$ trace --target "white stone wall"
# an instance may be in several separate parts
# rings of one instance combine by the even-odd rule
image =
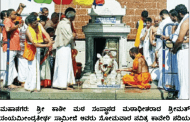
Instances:
[[[189,4],[188,0],[167,0],[167,10],[170,10],[175,8],[176,6],[176,5],[180,4],[184,4],[188,9],[189,11],[189,6],[188,2]]]
[[[76,39],[76,44],[75,49],[79,50],[78,51],[78,53],[76,57],[76,62],[81,62],[82,64],[82,71],[84,69],[85,65],[85,40],[81,40],[77,41]]]

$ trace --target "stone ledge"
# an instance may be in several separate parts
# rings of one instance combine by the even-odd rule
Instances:
[[[146,90],[142,90],[134,87],[128,86],[127,86],[124,88],[83,88],[82,90],[82,86],[77,87],[76,85],[75,88],[75,89],[71,91],[63,90],[48,88],[42,88],[40,92],[31,92],[33,93],[24,90],[24,88],[19,88],[14,90],[10,90],[3,88],[0,89],[0,99],[22,100],[162,100],[167,98],[168,92],[158,89],[157,88],[155,80],[151,85],[151,89]]]
[[[24,89],[22,89],[18,91],[10,91],[10,99],[14,100],[18,99],[27,100],[69,100],[141,100],[161,100],[166,98],[168,93],[163,90],[153,89],[146,90],[142,90],[134,88],[120,89],[113,89],[109,88],[107,89],[76,89],[72,91],[61,90],[49,89],[43,90],[40,92],[34,92],[32,93],[24,91]]]

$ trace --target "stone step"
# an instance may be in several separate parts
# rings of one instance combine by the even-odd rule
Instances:
[[[85,89],[80,86],[81,87],[76,87],[75,89],[71,91],[63,90],[48,88],[42,88],[40,92],[31,92],[33,93],[24,90],[24,88],[20,88],[13,90],[3,88],[1,89],[5,94],[9,95],[8,97],[4,97],[4,99],[7,98],[13,100],[20,100],[18,99],[27,100],[37,100],[41,99],[45,100],[49,99],[58,100],[142,100],[159,100],[166,99],[168,93],[166,91],[157,89],[155,84],[153,82],[152,84],[152,88],[147,90],[143,90],[136,88],[132,87],[122,88],[91,88]]]
[[[40,92],[31,92],[33,93],[24,90],[24,88],[12,89],[3,88],[3,83],[4,82],[0,81],[0,99],[4,99],[19,100],[19,99],[26,100],[30,100],[34,99],[37,100],[41,99],[45,100],[49,99],[58,100],[142,100],[159,100],[166,99],[168,92],[164,90],[157,89],[157,81],[153,81],[152,85],[151,83],[151,88],[147,90],[141,90],[141,89],[129,86],[123,86],[120,88],[98,88],[97,89],[95,85],[90,85],[90,83],[88,88],[83,88],[83,86],[74,86],[75,89],[71,91],[63,90],[48,88],[42,88]],[[87,81],[83,84],[88,83]]]

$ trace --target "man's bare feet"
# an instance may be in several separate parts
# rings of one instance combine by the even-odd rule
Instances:
[[[21,83],[21,87],[24,87],[25,83],[26,82],[19,82]]]
[[[20,87],[12,84],[8,86],[9,89],[13,89],[18,88]]]
[[[34,92],[40,92],[40,90],[34,90]]]
[[[81,81],[76,81],[76,84],[80,85],[84,82]]]
[[[73,88],[69,87],[67,87],[67,90],[73,90]]]

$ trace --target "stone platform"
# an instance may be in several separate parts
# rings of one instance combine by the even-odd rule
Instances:
[[[42,88],[40,92],[31,92],[33,93],[24,90],[24,88],[20,88],[13,90],[11,90],[5,89],[1,87],[0,92],[0,99],[22,100],[49,100],[47,99],[56,100],[161,100],[166,99],[167,95],[167,92],[163,90],[159,89],[157,89],[157,82],[154,81],[151,85],[151,89],[145,90],[141,90],[137,88],[131,87],[130,86],[119,88],[94,88],[90,85],[89,84],[89,88],[81,88],[84,86],[74,86],[75,89],[71,91],[63,90],[48,88]],[[2,83],[1,81],[1,85],[2,87]]]

